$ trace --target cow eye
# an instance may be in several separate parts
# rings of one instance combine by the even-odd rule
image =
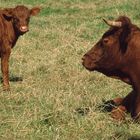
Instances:
[[[108,44],[109,40],[108,38],[104,38],[103,41],[104,44]]]

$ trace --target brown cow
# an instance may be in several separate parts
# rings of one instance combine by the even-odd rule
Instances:
[[[85,54],[82,59],[83,59],[83,66],[90,71],[94,71],[95,70],[104,74],[107,76],[119,79],[127,83],[128,84],[132,85],[133,91],[130,93],[123,99],[114,100],[114,101],[118,107],[117,109],[113,109],[112,111],[112,115],[118,119],[122,119],[123,117],[122,112],[125,112],[126,110],[131,113],[132,118],[136,119],[140,118],[140,65],[140,29],[136,25],[132,24],[129,18],[124,16],[120,16],[116,21],[108,21],[104,20],[109,26],[110,24],[110,29],[104,33],[101,39],[96,43],[94,47]]]
[[[1,10],[0,11],[0,51],[1,63],[1,67],[3,78],[3,84],[4,90],[9,90],[9,70],[8,70],[9,65],[8,63],[11,51],[20,35],[22,35],[28,31],[28,26],[30,18],[30,16],[34,16],[38,14],[40,10],[40,8],[35,7],[31,9],[29,9],[26,7],[22,5],[18,6],[14,7],[16,8],[8,8]]]

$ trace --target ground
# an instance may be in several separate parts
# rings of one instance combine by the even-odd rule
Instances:
[[[97,72],[88,72],[81,64],[81,59],[85,52],[90,49],[108,28],[108,26],[103,22],[102,18],[110,19],[114,19],[121,15],[125,15],[130,17],[133,23],[137,24],[140,28],[140,0],[66,0],[14,0],[14,3],[10,0],[0,0],[0,7],[13,7],[20,4],[23,4],[31,8],[34,6],[40,6],[42,10],[38,16],[32,18],[30,24],[30,31],[19,39],[12,53],[10,60],[10,76],[11,92],[3,92],[1,86],[0,91],[0,140],[129,140],[140,139],[140,124],[134,123],[131,119],[130,115],[128,114],[125,121],[121,122],[114,121],[111,117],[109,113],[102,112],[98,107],[102,102],[104,100],[108,100],[117,97],[124,97],[127,93],[131,91],[131,87],[120,81],[111,79]],[[84,114],[77,111],[77,108],[88,108],[88,111]]]

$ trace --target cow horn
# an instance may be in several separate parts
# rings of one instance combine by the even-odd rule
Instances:
[[[106,24],[113,27],[121,27],[122,26],[122,22],[118,21],[111,21],[104,19],[103,19]]]

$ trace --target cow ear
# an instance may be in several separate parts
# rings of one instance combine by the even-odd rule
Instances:
[[[3,16],[6,20],[10,21],[12,19],[13,15],[13,9],[11,8],[7,8],[9,9],[4,9],[3,12]]]
[[[31,16],[35,16],[39,13],[41,9],[39,7],[35,7],[30,10],[30,14]]]
[[[131,30],[129,26],[130,25],[125,25],[123,28],[123,30],[120,35],[119,40],[122,53],[125,53],[127,49],[128,45],[128,38],[130,34]]]

